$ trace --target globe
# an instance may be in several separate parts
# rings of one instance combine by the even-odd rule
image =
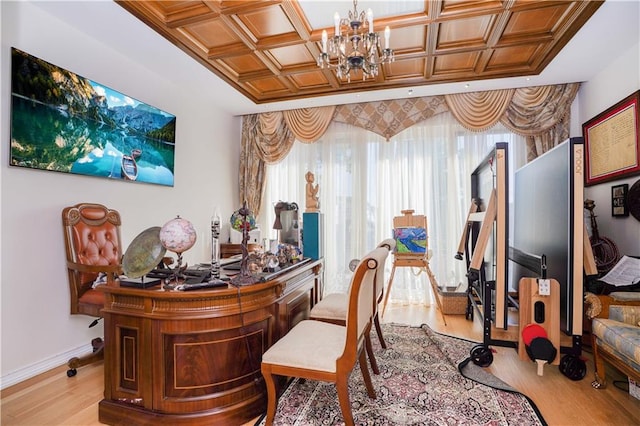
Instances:
[[[190,248],[195,244],[197,236],[196,230],[191,222],[178,216],[163,225],[160,231],[159,237],[162,244],[165,248],[176,253],[182,253]]]
[[[159,235],[161,228],[157,226],[147,229],[135,237],[127,249],[123,257],[122,264],[123,271],[128,278],[137,278],[145,275],[158,265],[162,259],[166,251],[160,240]]]

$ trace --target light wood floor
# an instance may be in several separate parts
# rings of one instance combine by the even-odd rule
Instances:
[[[590,386],[593,376],[593,366],[589,352],[584,354],[589,359],[587,376],[581,381],[574,382],[562,375],[556,366],[545,366],[543,376],[537,376],[536,363],[520,361],[514,348],[491,347],[495,350],[493,363],[487,368],[495,375],[532,399],[549,425],[640,425],[640,401],[614,386],[612,382],[613,378],[626,382],[626,378],[614,371],[608,371],[609,385],[605,390],[595,390]],[[1,422],[2,426],[17,425],[29,426],[46,425],[85,426],[98,425],[98,404],[103,394],[103,370],[101,362],[78,370],[77,377],[66,378],[66,365],[1,391]],[[436,331],[481,342],[482,327],[477,316],[474,322],[465,320],[463,315],[447,315],[447,327],[443,323],[439,311],[435,308],[393,305],[389,304],[383,322],[415,325],[428,324]]]

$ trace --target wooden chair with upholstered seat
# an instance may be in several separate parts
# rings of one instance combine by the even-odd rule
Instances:
[[[310,319],[328,322],[340,325],[345,325],[349,297],[348,293],[332,293],[326,296],[318,303],[314,306],[310,312]],[[385,283],[385,277],[384,270],[386,262],[382,262],[376,271],[373,316],[372,321],[382,348],[386,349],[387,345],[383,337],[382,331],[379,319],[378,308],[380,302],[382,301]],[[379,374],[379,369],[373,351],[370,334],[367,334],[365,344],[370,363],[374,374]],[[393,237],[382,241],[376,248],[386,248],[389,254],[394,250],[396,243]]]
[[[379,264],[384,262],[388,254],[387,248],[377,248],[365,256],[359,263],[351,280],[346,326],[342,326],[321,321],[304,320],[295,325],[291,330],[263,354],[261,368],[265,380],[268,396],[266,424],[273,425],[277,407],[277,390],[274,376],[296,377],[312,380],[331,382],[336,385],[340,406],[346,425],[354,425],[348,390],[348,380],[357,360],[370,398],[376,397],[368,370],[364,348],[365,335],[370,331],[373,312],[372,300],[375,292],[375,275]]]
[[[80,314],[100,318],[100,312],[104,305],[104,293],[94,288],[94,284],[100,273],[106,274],[107,285],[113,283],[115,278],[121,271],[122,248],[120,230],[121,220],[119,213],[100,204],[88,203],[82,203],[63,209],[62,216],[70,293],[70,314]],[[93,352],[87,356],[79,358],[75,357],[69,360],[67,373],[69,377],[75,376],[77,368],[102,359],[104,341],[100,338],[94,338],[92,342]],[[90,327],[96,324],[96,320],[91,323]]]

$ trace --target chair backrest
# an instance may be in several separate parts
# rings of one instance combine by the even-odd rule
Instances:
[[[62,217],[69,282],[71,294],[71,314],[84,313],[79,307],[78,300],[89,290],[100,272],[106,273],[109,280],[121,270],[122,249],[120,229],[121,221],[119,213],[100,204],[88,203],[81,203],[62,210]]]
[[[384,263],[389,252],[386,248],[379,247],[367,254],[359,263],[352,277],[349,293],[349,298],[346,321],[346,339],[345,350],[338,363],[346,362],[352,366],[359,349],[364,341],[364,333],[367,331],[373,315],[373,305],[371,302],[374,296],[376,271],[379,264]]]
[[[385,261],[381,263],[378,267],[376,272],[375,285],[375,291],[376,297],[375,301],[376,306],[384,290],[385,280],[385,270],[386,256]],[[378,244],[377,248],[386,248],[388,251],[387,256],[388,258],[388,254],[393,252],[396,246],[395,239],[389,238],[384,240],[379,244]]]

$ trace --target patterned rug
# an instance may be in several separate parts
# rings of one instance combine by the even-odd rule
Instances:
[[[383,332],[388,348],[382,350],[376,337],[372,336],[376,357],[381,375],[371,374],[377,399],[373,400],[368,397],[359,367],[355,367],[350,378],[349,387],[353,416],[357,425],[547,425],[535,406],[529,399],[481,368],[470,362],[463,363],[469,356],[471,350],[477,343],[437,333],[425,325],[417,327],[383,324]],[[294,379],[279,399],[275,424],[280,426],[287,425],[320,425],[331,426],[344,424],[334,384]],[[263,417],[257,424],[264,425]]]

